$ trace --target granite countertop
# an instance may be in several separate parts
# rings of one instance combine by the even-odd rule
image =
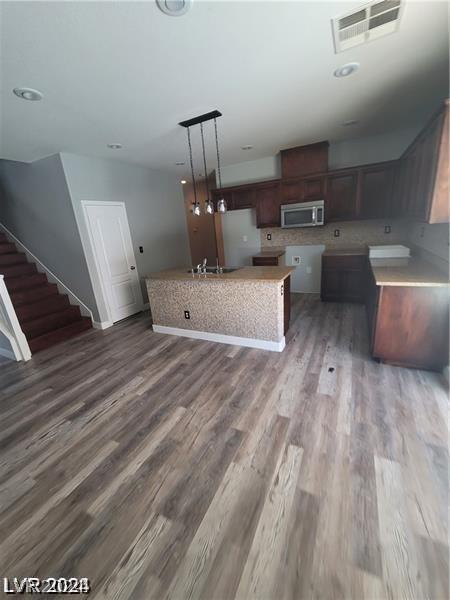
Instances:
[[[368,255],[368,246],[346,246],[348,247],[336,248],[337,247],[332,248],[328,248],[321,254],[324,256],[345,256],[354,255],[358,256],[363,255]]]
[[[285,254],[286,252],[287,251],[283,248],[269,248],[271,249],[264,250],[252,256],[255,258],[262,257],[279,257]]]
[[[280,282],[287,278],[296,269],[292,267],[285,267],[266,266],[262,267],[246,267],[238,268],[234,271],[229,273],[200,275],[191,273],[187,267],[168,270],[156,273],[149,274],[144,278],[149,279],[173,281],[198,281],[200,282],[221,280],[226,281],[257,281]]]
[[[411,257],[408,264],[403,266],[384,266],[370,264],[377,286],[407,286],[430,287],[448,287],[450,284],[448,277],[431,264],[418,258]],[[335,256],[368,255],[368,246],[349,246],[340,248],[328,248],[323,252],[322,256]]]
[[[433,287],[447,287],[450,285],[448,277],[429,263],[416,258],[412,258],[407,265],[399,267],[371,266],[375,281],[378,286],[402,286]]]

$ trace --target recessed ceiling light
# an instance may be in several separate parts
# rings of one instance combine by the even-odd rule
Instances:
[[[187,183],[187,181],[185,180],[181,180],[181,184],[183,185]]]
[[[161,11],[170,16],[179,16],[183,15],[188,11],[193,0],[156,0],[157,5]]]
[[[40,91],[30,88],[23,87],[13,88],[13,93],[18,97],[25,100],[32,101],[38,101],[42,99],[44,95]]]
[[[112,144],[107,144],[107,147],[110,149],[117,150],[122,148],[122,145],[119,143],[110,143]]]
[[[183,162],[179,161],[181,162],[176,162],[175,165],[178,166],[184,166],[185,164],[185,162]]]
[[[359,123],[359,120],[351,119],[353,120],[348,120],[343,122],[342,125],[343,126],[348,127],[346,126],[351,126],[355,125]]]
[[[338,68],[334,71],[334,76],[338,78],[346,77],[352,74],[357,71],[360,65],[359,63],[355,62],[351,63],[349,63],[345,64]]]
[[[253,146],[251,145],[245,145],[240,148],[243,150],[247,150],[245,151],[253,149]]]

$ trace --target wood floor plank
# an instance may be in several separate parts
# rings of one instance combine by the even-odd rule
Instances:
[[[152,333],[148,312],[126,320],[105,331],[92,330],[38,354],[28,364],[0,362],[0,570],[3,576],[90,577],[92,598],[127,600],[245,600],[322,600],[332,598],[347,600],[438,600],[449,598],[448,519],[448,387],[440,375],[379,364],[370,359],[365,308],[360,305],[321,303],[317,295],[292,294],[292,319],[284,352],[276,353]]]

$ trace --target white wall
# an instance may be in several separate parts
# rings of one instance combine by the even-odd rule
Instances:
[[[399,130],[376,136],[364,137],[351,139],[330,143],[329,152],[329,170],[354,166],[362,164],[366,164],[398,159],[419,132],[420,127]]]
[[[243,183],[248,183],[279,178],[281,176],[280,155],[266,157],[251,161],[248,161],[237,164],[221,167],[222,186],[237,185]]]
[[[252,256],[260,251],[260,235],[259,231],[256,227],[256,214],[254,209],[243,209],[225,213],[221,216],[222,222],[222,227],[225,255],[225,262],[226,266],[237,267],[248,266],[252,266]]]
[[[437,224],[411,223],[409,226],[409,242],[413,244],[424,258],[432,262],[439,268],[448,273],[449,269],[449,224]]]
[[[81,208],[81,201],[120,201],[125,203],[127,212],[136,260],[136,264],[141,280],[144,302],[148,301],[144,278],[147,274],[167,268],[190,265],[190,258],[182,189],[178,179],[172,175],[117,161],[100,159],[63,153],[61,157],[75,213],[83,241],[97,299],[99,283],[89,246],[86,242],[87,232]],[[107,310],[98,298],[99,310],[102,322],[107,320]],[[139,251],[139,246],[143,246],[143,255]]]

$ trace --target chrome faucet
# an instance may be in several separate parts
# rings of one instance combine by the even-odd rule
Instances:
[[[197,274],[206,274],[206,272],[207,258],[205,257],[202,262],[203,263],[199,263],[196,268],[197,268]]]

